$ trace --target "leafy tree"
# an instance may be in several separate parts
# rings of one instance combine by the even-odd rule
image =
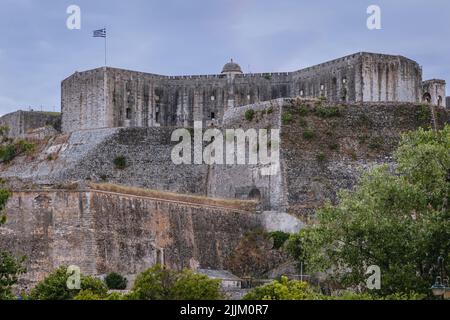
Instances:
[[[207,276],[195,274],[188,270],[178,271],[167,269],[159,265],[157,265],[138,275],[134,284],[133,293],[130,298],[138,300],[213,300],[221,298],[220,287],[220,281],[209,279]]]
[[[172,298],[175,300],[218,300],[222,298],[222,295],[220,291],[220,280],[215,280],[209,279],[206,275],[194,274],[192,271],[185,269],[177,275],[177,278],[171,290],[172,294]]]
[[[127,283],[128,282],[126,278],[121,275],[117,273],[113,272],[113,273],[108,274],[105,279],[105,282],[108,288],[112,290],[122,290],[126,289]]]
[[[450,261],[450,215],[447,204],[450,187],[450,125],[437,132],[420,130],[404,135],[395,155],[397,166],[395,170],[382,165],[364,174],[353,192],[341,191],[339,203],[335,206],[329,204],[316,212],[317,222],[290,239],[288,246],[291,253],[309,267],[309,272],[326,271],[331,279],[345,287],[365,285],[367,266],[378,265],[381,270],[381,290],[374,292],[379,295],[406,294],[413,292],[428,294],[437,268],[437,256],[442,255]]]
[[[286,277],[282,277],[280,281],[273,281],[273,282],[260,287],[255,288],[242,298],[245,300],[320,300],[326,298],[320,294],[316,292],[310,287],[308,283],[294,280],[290,280]]]
[[[23,265],[25,258],[16,259],[11,253],[7,252],[0,251],[0,300],[14,299],[11,289],[18,281],[19,276],[25,272],[26,270]],[[11,195],[10,191],[4,188],[0,188],[0,226],[6,222],[6,217],[3,213],[8,200]]]
[[[31,299],[36,300],[72,300],[80,291],[84,291],[83,295],[87,294],[87,292],[100,297],[106,297],[107,289],[103,282],[100,280],[90,276],[81,275],[81,290],[72,290],[68,288],[67,281],[70,275],[67,272],[67,267],[63,266],[56,270],[35,286],[30,295]]]

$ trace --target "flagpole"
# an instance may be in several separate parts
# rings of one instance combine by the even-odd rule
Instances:
[[[107,41],[106,43],[107,39],[107,35],[106,34],[104,38],[105,40],[105,44],[104,42],[105,46],[105,67],[107,67]],[[106,27],[104,28],[105,30],[106,32]]]

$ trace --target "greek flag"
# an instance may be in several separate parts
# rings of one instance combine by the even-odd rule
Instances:
[[[106,29],[104,28],[105,29],[101,29],[93,31],[93,37],[97,37],[106,38]]]

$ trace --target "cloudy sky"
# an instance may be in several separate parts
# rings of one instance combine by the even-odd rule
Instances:
[[[168,75],[220,73],[223,64],[232,57],[240,63],[245,72],[291,71],[356,52],[365,51],[404,55],[417,61],[423,66],[424,78],[443,78],[450,84],[450,1],[446,0],[307,0],[96,0],[0,0],[0,115],[19,109],[29,108],[59,111],[60,107],[60,81],[75,72],[102,66],[104,59],[103,39],[92,38],[92,30],[106,26],[108,30],[108,65],[117,67]],[[371,30],[366,27],[367,7],[372,4],[381,6],[382,30]],[[66,28],[67,7],[74,4],[81,8],[81,30],[70,30]]]

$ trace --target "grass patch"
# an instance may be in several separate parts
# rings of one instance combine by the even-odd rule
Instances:
[[[282,117],[282,121],[283,125],[287,125],[291,123],[293,119],[293,116],[291,112],[287,111],[283,113]]]
[[[338,107],[317,107],[315,111],[316,116],[320,117],[321,118],[328,118],[339,117],[341,116],[340,111]]]

